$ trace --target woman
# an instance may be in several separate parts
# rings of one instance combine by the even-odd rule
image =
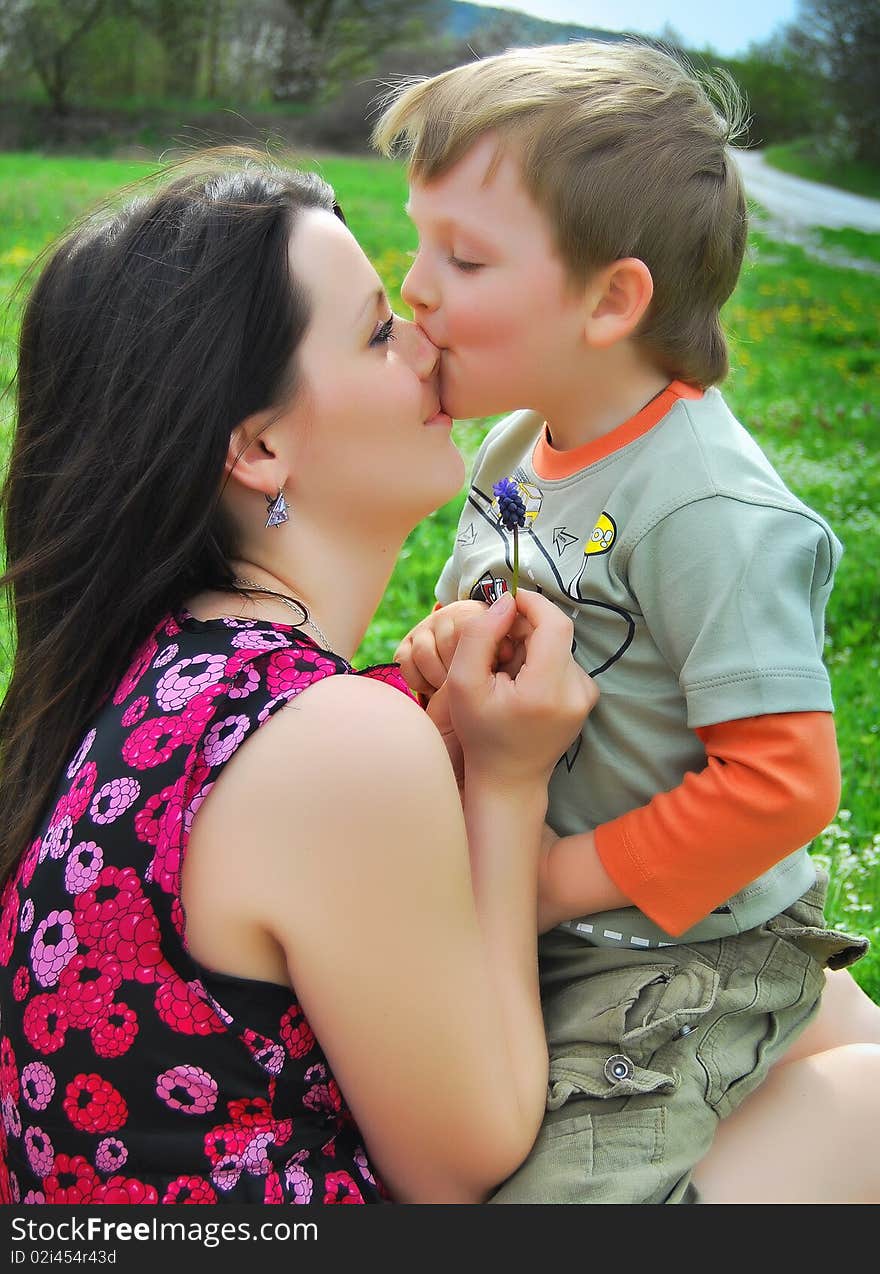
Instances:
[[[6,1129],[4,1199],[34,1203],[479,1201],[525,1157],[540,1120],[548,1072],[536,978],[537,865],[549,773],[594,701],[595,690],[569,657],[570,624],[529,592],[476,618],[456,653],[445,710],[463,751],[463,801],[439,733],[390,668],[354,675],[350,663],[410,527],[458,490],[464,473],[436,394],[436,352],[416,329],[396,318],[322,181],[240,158],[176,180],[118,214],[80,227],[52,255],[29,301],[21,335],[17,429],[3,506],[17,640],[16,663],[0,716],[0,843],[6,875],[0,943],[0,1092]],[[705,1197],[721,1200],[751,1153],[734,1138],[720,1153]],[[507,671],[492,669],[516,615],[520,639]],[[761,1128],[787,1107],[787,1085]]]
[[[514,682],[491,673],[495,647],[517,612],[501,608],[475,628],[449,702],[468,766],[465,812],[438,732],[389,669],[354,677],[349,665],[408,531],[460,488],[464,469],[438,401],[435,349],[410,325],[393,318],[378,278],[340,219],[324,182],[243,162],[177,179],[153,196],[77,231],[53,254],[33,292],[22,327],[17,430],[5,498],[5,533],[19,647],[2,715],[4,856],[2,1093],[8,1133],[9,1198],[30,1202],[379,1201],[389,1189],[397,1199],[476,1200],[524,1156],[539,1121],[547,1070],[535,971],[536,866],[549,772],[590,706],[592,690],[568,656],[569,630],[534,596],[522,608],[534,624],[526,664]]]

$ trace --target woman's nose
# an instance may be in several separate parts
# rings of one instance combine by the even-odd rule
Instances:
[[[433,376],[439,364],[440,352],[417,323],[397,317],[395,323],[396,335],[399,345],[413,369],[421,379],[426,380]]]

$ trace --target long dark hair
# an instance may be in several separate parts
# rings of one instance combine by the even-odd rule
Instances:
[[[281,168],[257,153],[208,152],[166,176],[161,187],[76,226],[51,253],[27,301],[21,331],[16,389],[17,425],[1,503],[7,559],[0,587],[6,587],[15,649],[11,678],[0,711],[0,880],[8,874],[48,802],[63,766],[87,721],[118,680],[135,646],[165,612],[199,589],[230,587],[234,537],[218,506],[230,433],[247,416],[283,403],[295,390],[296,350],[308,323],[308,300],[289,273],[288,246],[297,211],[307,207],[337,211],[332,191],[318,176]]]

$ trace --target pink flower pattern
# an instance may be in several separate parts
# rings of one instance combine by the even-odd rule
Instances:
[[[45,920],[41,921],[34,933],[30,951],[31,964],[35,978],[44,987],[53,986],[57,983],[60,973],[74,956],[77,946],[72,913],[68,909],[51,911]]]
[[[89,804],[97,778],[97,767],[94,761],[87,761],[78,771],[71,787],[65,798],[66,804],[65,812],[74,824],[78,821]]]
[[[148,696],[140,696],[132,702],[122,715],[121,724],[125,727],[133,726],[142,720],[148,710],[150,702]]]
[[[213,1110],[217,1100],[217,1085],[215,1080],[203,1069],[189,1065],[180,1065],[170,1069],[159,1076],[156,1085],[157,1094],[169,1107],[190,1115],[201,1115]]]
[[[22,1092],[26,1101],[33,1111],[42,1111],[47,1107],[53,1095],[55,1088],[55,1079],[51,1069],[43,1062],[32,1062],[23,1069],[21,1079]]]
[[[19,919],[19,931],[22,933],[28,933],[32,927],[35,914],[35,910],[32,898],[27,898],[22,906]]]
[[[111,1173],[123,1167],[128,1158],[128,1150],[122,1141],[114,1137],[107,1137],[100,1142],[96,1148],[95,1159],[95,1165],[100,1172]]]
[[[165,617],[138,647],[114,692],[83,731],[43,819],[3,889],[0,906],[0,1202],[59,1205],[383,1202],[389,1197],[368,1160],[356,1125],[295,994],[275,985],[209,974],[189,957],[180,887],[181,870],[193,821],[228,760],[269,717],[324,676],[355,673],[348,663],[316,648],[310,637],[288,625],[228,619],[200,622],[183,612]],[[409,694],[395,668],[366,670]],[[176,1147],[165,1164],[165,1147]]]
[[[76,775],[95,740],[96,734],[96,730],[93,728],[88,731],[69,766],[67,767],[66,776],[69,779],[73,779]]]
[[[27,1129],[24,1135],[24,1147],[34,1175],[41,1179],[49,1175],[54,1165],[55,1155],[51,1140],[38,1126],[32,1126]]]
[[[126,777],[111,780],[103,785],[93,797],[89,811],[92,821],[97,824],[105,824],[115,821],[136,801],[140,791],[140,784],[137,779]]]
[[[56,859],[64,857],[71,844],[73,823],[69,815],[65,813],[59,818],[57,822],[50,826],[43,839],[43,847],[50,857]],[[69,808],[65,797],[65,809]]]
[[[90,840],[81,842],[74,847],[66,860],[64,876],[64,886],[69,894],[79,894],[90,888],[95,882],[103,866],[103,851],[96,842]]]

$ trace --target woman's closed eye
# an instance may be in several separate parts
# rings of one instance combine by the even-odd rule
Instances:
[[[382,345],[386,344],[395,338],[393,329],[394,325],[394,316],[392,315],[378,326],[371,337],[369,343],[371,347]]]

